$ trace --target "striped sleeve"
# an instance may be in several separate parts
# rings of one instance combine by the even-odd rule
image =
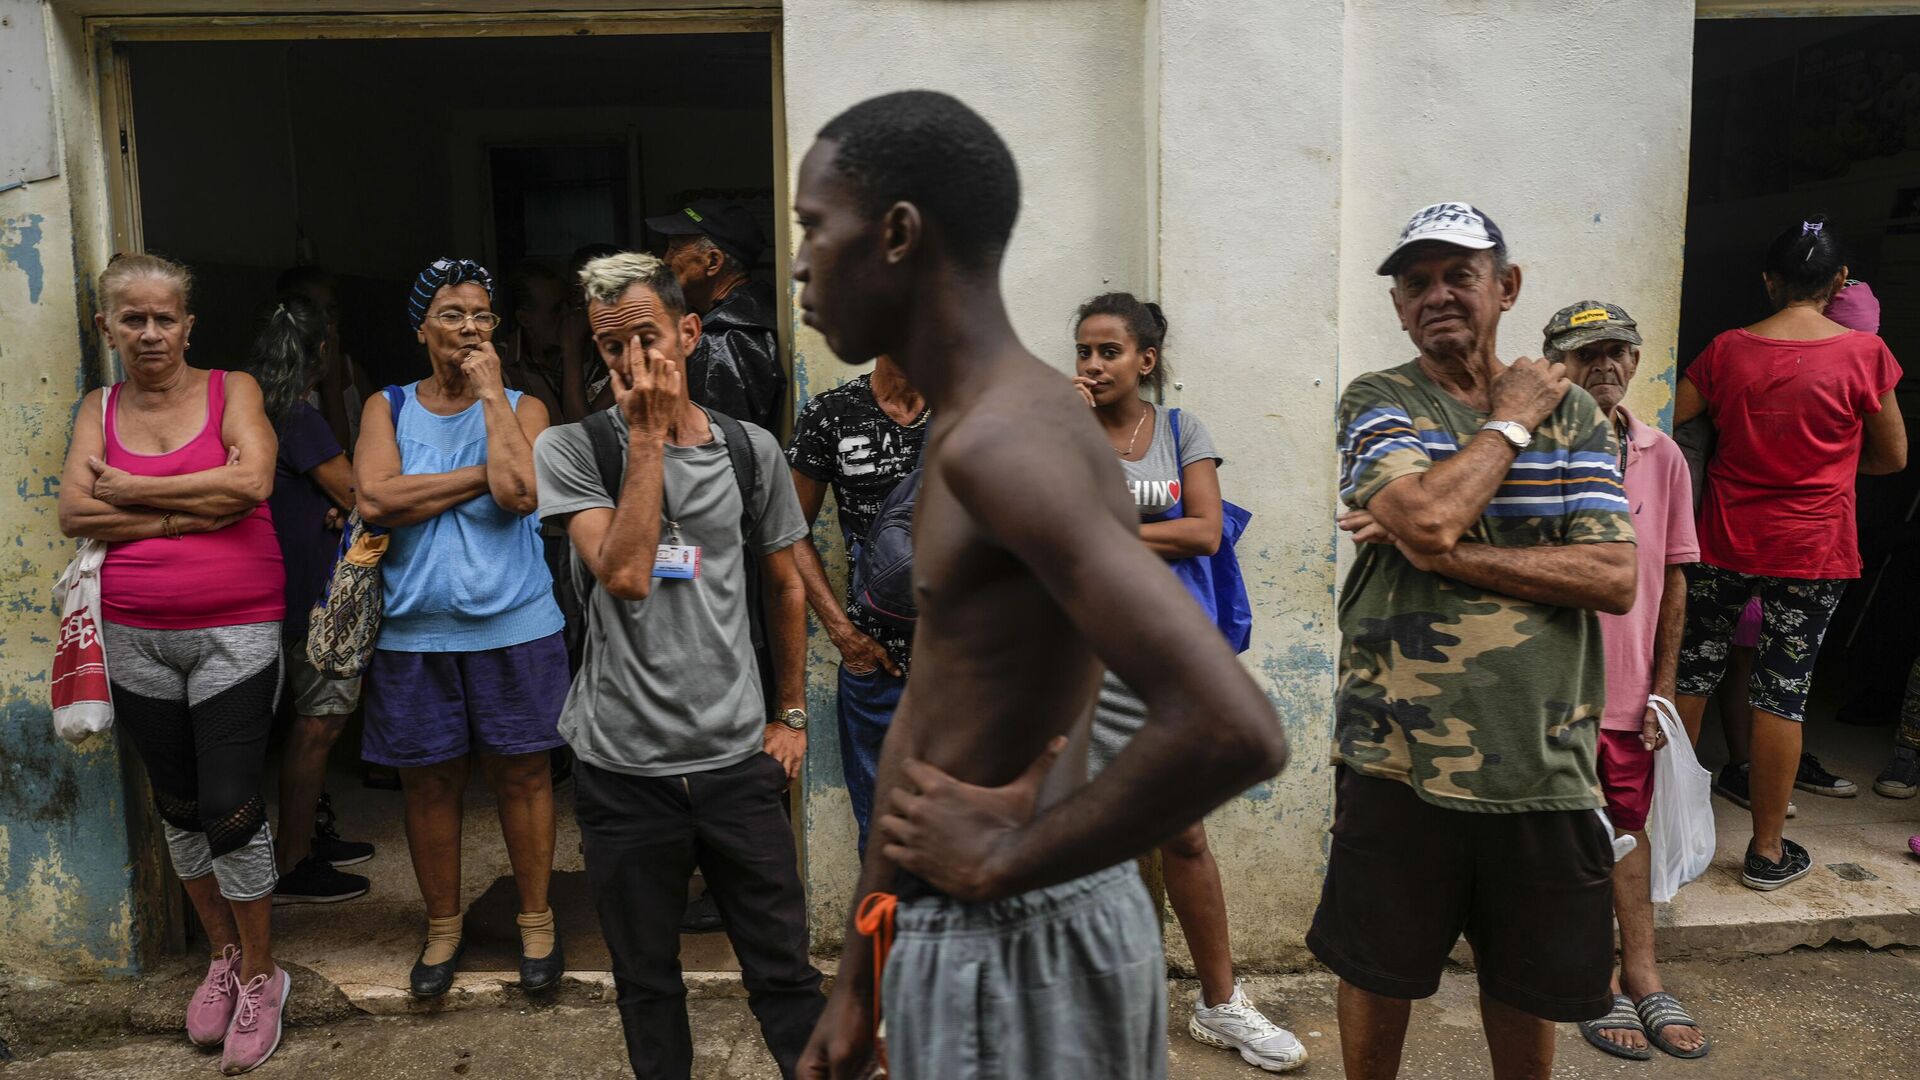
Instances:
[[[1561,494],[1563,501],[1557,512],[1564,517],[1563,532],[1566,543],[1636,542],[1630,507],[1619,470],[1619,442],[1614,428],[1589,397],[1581,393],[1578,404],[1566,419],[1566,429],[1571,434]]]
[[[1341,464],[1341,499],[1349,506],[1363,509],[1374,495],[1394,479],[1427,471],[1435,463],[1406,409],[1379,381],[1364,375],[1351,383],[1342,396],[1339,409],[1339,445]]]

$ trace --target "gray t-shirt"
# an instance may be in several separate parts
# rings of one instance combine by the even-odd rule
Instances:
[[[1182,470],[1195,462],[1208,459],[1218,462],[1222,460],[1206,427],[1188,411],[1180,410],[1181,427],[1177,458],[1170,409],[1150,406],[1154,413],[1151,441],[1145,454],[1139,461],[1122,460],[1121,465],[1142,521],[1164,513],[1180,500]]]
[[[663,507],[679,524],[682,543],[701,547],[700,577],[692,580],[656,579],[647,600],[626,602],[595,586],[583,589],[587,626],[583,663],[572,685],[559,721],[559,731],[580,758],[597,767],[642,776],[671,776],[729,767],[761,751],[767,718],[759,675],[751,646],[740,527],[742,503],[721,430],[715,425],[713,442],[693,447],[665,446]],[[614,502],[602,488],[586,430],[577,423],[547,428],[534,444],[541,519],[549,520],[590,508],[613,508]],[[752,544],[754,558],[782,550],[809,534],[778,443],[764,430],[746,423],[761,477],[760,511]],[[663,520],[661,542],[669,542]]]

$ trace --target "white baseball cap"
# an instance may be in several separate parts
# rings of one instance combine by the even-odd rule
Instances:
[[[1504,251],[1506,246],[1502,232],[1492,220],[1472,205],[1461,202],[1442,202],[1425,207],[1415,213],[1400,234],[1398,242],[1378,268],[1377,273],[1384,276],[1392,276],[1401,252],[1411,244],[1429,241],[1439,242],[1470,249]]]

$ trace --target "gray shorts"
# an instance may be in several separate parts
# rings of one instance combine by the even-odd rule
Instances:
[[[1132,861],[1076,880],[1000,901],[970,903],[935,896],[902,902],[896,917],[896,938],[882,978],[889,1069],[900,1080],[968,1080],[982,1078],[1070,1080],[1164,1080],[1167,1074],[1166,979],[1160,923]]]
[[[286,665],[292,696],[292,711],[295,716],[328,717],[349,715],[359,706],[362,678],[337,679],[324,676],[308,659],[307,639],[303,637],[287,646]]]

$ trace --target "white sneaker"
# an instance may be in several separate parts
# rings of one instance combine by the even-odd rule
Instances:
[[[1264,1016],[1237,985],[1229,1002],[1213,1007],[1205,1007],[1199,993],[1194,994],[1194,1010],[1189,1025],[1190,1037],[1206,1045],[1237,1051],[1245,1062],[1269,1072],[1290,1071],[1305,1063],[1308,1056],[1306,1048],[1292,1033],[1280,1027]]]

